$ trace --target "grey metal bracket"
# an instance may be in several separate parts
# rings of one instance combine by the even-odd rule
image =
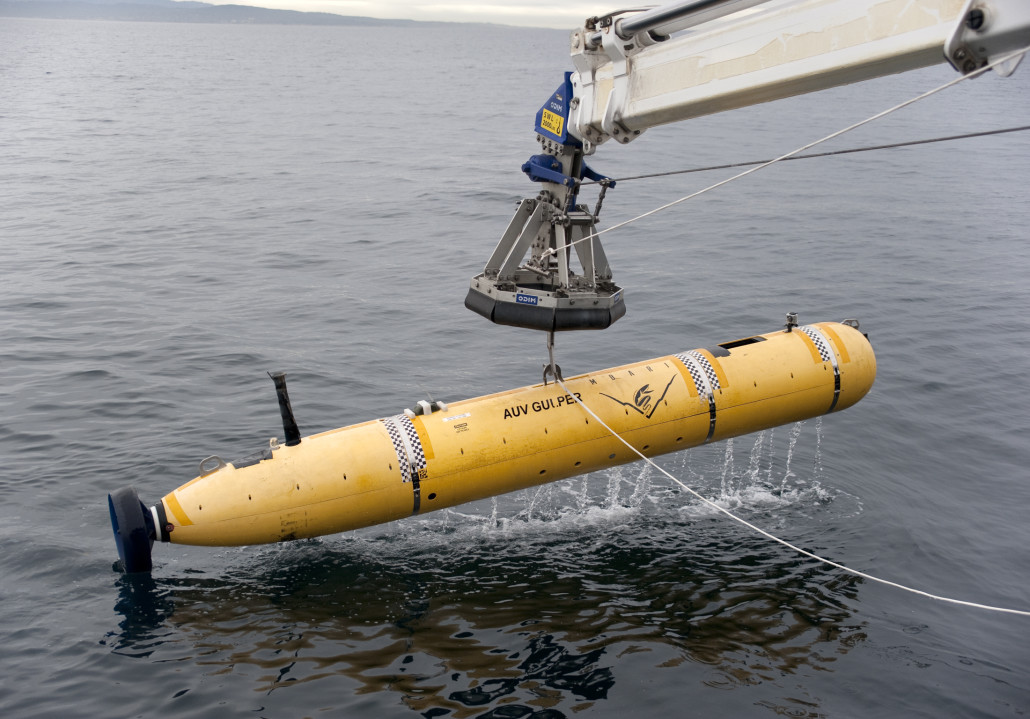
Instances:
[[[1030,46],[1030,3],[1025,0],[969,0],[960,16],[959,22],[944,46],[945,57],[960,73],[969,74],[1009,54]],[[1021,54],[993,67],[995,73],[1003,77],[1011,75],[1022,60]]]

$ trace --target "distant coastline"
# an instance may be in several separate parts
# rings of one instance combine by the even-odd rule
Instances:
[[[368,17],[339,15],[330,13],[270,9],[241,5],[216,5],[200,2],[176,2],[169,0],[0,0],[0,17],[158,22],[244,24],[326,25],[345,26],[410,26],[427,24],[418,21],[398,19],[381,19]]]

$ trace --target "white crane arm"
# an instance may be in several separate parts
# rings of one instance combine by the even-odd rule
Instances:
[[[574,66],[568,132],[583,142],[586,154],[610,137],[627,143],[651,127],[932,65],[949,60],[962,72],[970,72],[1003,54],[1030,45],[1030,2],[1024,0],[714,0],[688,0],[621,19],[592,19],[570,39]],[[1002,74],[1011,73],[1018,61],[1003,69]],[[665,34],[689,28],[676,37]]]

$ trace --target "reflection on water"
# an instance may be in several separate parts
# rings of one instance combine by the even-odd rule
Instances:
[[[108,642],[116,653],[138,658],[147,658],[172,632],[165,628],[165,623],[173,613],[175,605],[168,588],[160,585],[150,574],[120,575],[117,582],[118,598],[114,610],[124,618],[119,623],[119,632],[109,634]]]
[[[690,673],[692,680],[723,689],[774,681],[803,669],[827,669],[862,636],[862,628],[849,616],[858,581],[791,554],[702,511],[684,511],[685,494],[658,485],[647,472],[632,468],[500,500],[514,515],[486,502],[480,515],[449,513],[323,540],[309,540],[230,555],[224,576],[190,573],[136,582],[121,580],[117,610],[124,616],[115,651],[151,661],[173,659],[195,663],[208,675],[228,673],[245,677],[257,692],[274,693],[302,685],[328,696],[383,694],[426,716],[562,718],[608,698],[621,676],[639,677],[663,671]],[[684,473],[710,477],[713,486],[734,486],[731,500],[746,511],[771,513],[757,497],[779,497],[771,512],[792,514],[827,504],[826,492],[797,491],[789,502],[778,489],[788,480],[783,462],[771,473],[760,458],[773,437],[761,436],[749,446],[737,441],[748,468],[741,475],[723,471],[732,458],[720,446],[710,467],[696,457],[680,460]],[[812,472],[799,469],[796,451],[792,469],[812,484]]]

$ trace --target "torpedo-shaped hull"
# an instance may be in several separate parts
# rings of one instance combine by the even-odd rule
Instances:
[[[150,512],[155,539],[193,545],[248,545],[319,536],[387,522],[626,463],[638,458],[574,400],[572,393],[644,455],[655,456],[833,412],[852,406],[870,390],[876,371],[875,355],[866,337],[849,324],[817,323],[577,376],[564,381],[570,395],[557,384],[536,385],[449,404],[446,409],[416,416],[403,413],[306,437],[293,446],[278,446],[242,461],[217,466],[166,495]]]

